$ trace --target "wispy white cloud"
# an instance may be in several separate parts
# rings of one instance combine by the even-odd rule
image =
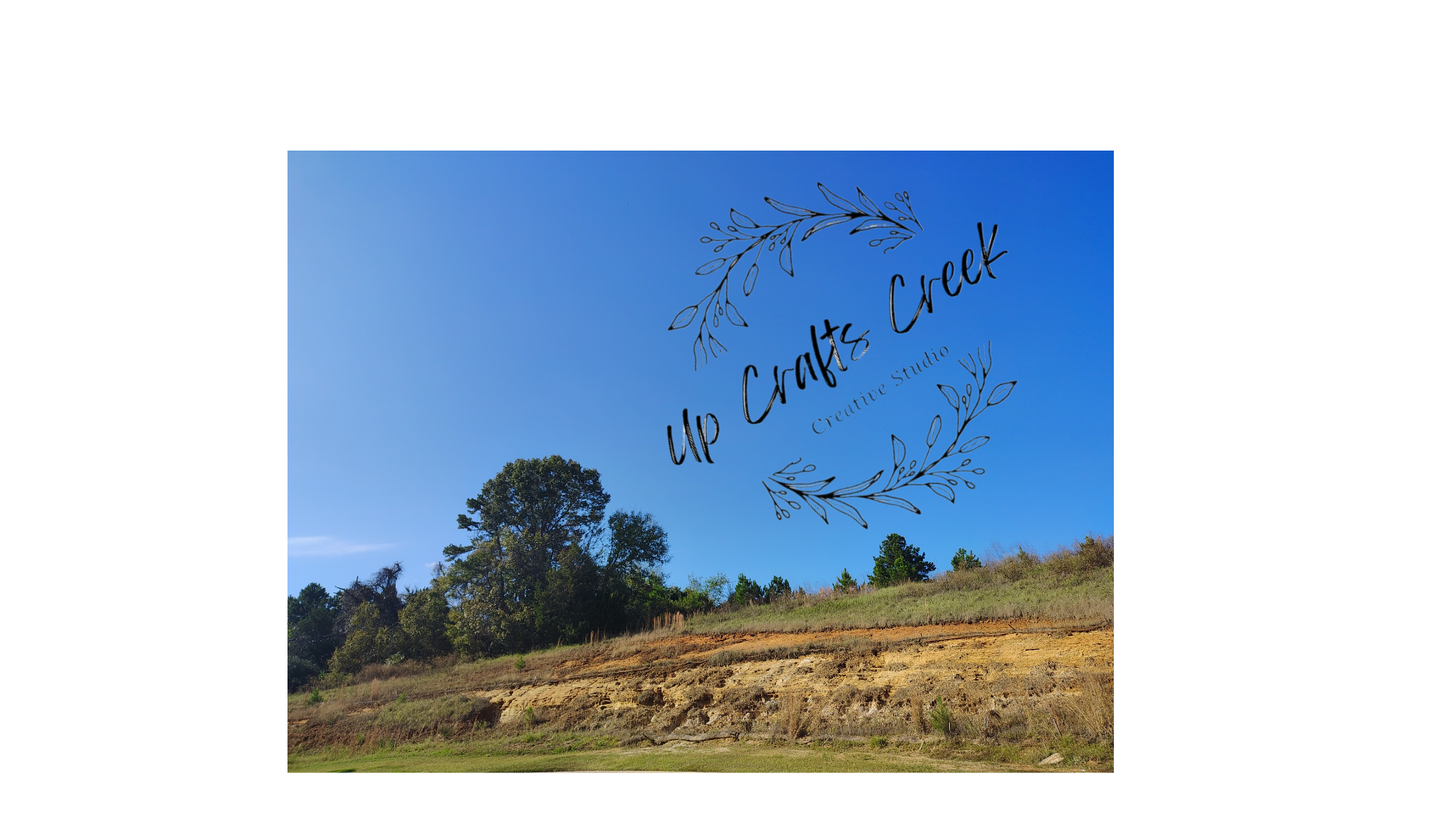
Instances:
[[[390,548],[392,544],[360,543],[341,540],[326,536],[288,537],[288,555],[292,557],[311,556],[342,556]]]

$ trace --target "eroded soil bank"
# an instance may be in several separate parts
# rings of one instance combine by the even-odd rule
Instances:
[[[430,672],[380,674],[368,683],[332,690],[322,703],[292,702],[287,723],[291,750],[333,746],[362,747],[437,739],[475,739],[530,731],[604,733],[629,747],[660,747],[669,743],[759,739],[801,741],[934,738],[989,744],[1026,744],[1063,738],[1111,745],[1113,736],[1113,625],[1017,619],[824,633],[654,634],[535,654],[518,667],[510,661],[460,665]]]

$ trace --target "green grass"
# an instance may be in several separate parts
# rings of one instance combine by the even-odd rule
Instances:
[[[683,631],[672,628],[588,644],[572,645],[463,663],[454,658],[431,666],[413,662],[368,666],[357,676],[327,675],[320,687],[326,691],[291,694],[288,704],[293,717],[330,717],[365,706],[391,703],[407,690],[416,698],[435,698],[450,694],[510,688],[549,680],[552,668],[582,653],[621,659],[658,639],[692,633],[815,632],[1028,617],[1097,623],[1113,620],[1112,542],[1106,559],[1092,559],[1078,552],[1063,551],[1047,558],[1009,557],[968,572],[949,572],[932,581],[843,594],[798,596],[771,604],[700,614],[687,618]],[[710,666],[769,657],[797,657],[821,648],[837,649],[850,643],[839,639],[818,645],[796,645],[788,652],[727,650],[710,656]],[[660,661],[689,660],[689,646],[655,647],[651,654]],[[462,722],[467,716],[443,712],[436,720],[404,721],[408,725]]]
[[[710,633],[789,632],[843,630],[1029,617],[1107,621],[1113,618],[1113,565],[1079,570],[1054,567],[1047,561],[1010,571],[1004,568],[945,573],[937,580],[829,597],[810,595],[774,603],[691,617],[686,621],[686,632]]]
[[[489,739],[457,743],[427,742],[364,750],[331,748],[288,755],[288,769],[293,772],[532,772],[559,771],[776,772],[923,772],[1112,771],[1112,753],[1083,746],[1061,750],[1057,745],[1028,748],[949,745],[945,743],[903,744],[874,743],[866,748],[859,743],[780,745],[764,742],[734,742],[679,746],[620,747],[610,738],[561,733]],[[1042,768],[1034,763],[1056,750],[1066,757],[1063,764]]]
[[[986,721],[978,711],[940,706],[933,695],[920,699],[916,721],[897,733],[843,729],[813,732],[828,735],[884,733],[889,737],[782,745],[752,740],[657,746],[626,745],[593,731],[569,730],[542,708],[497,730],[499,706],[486,699],[497,691],[553,682],[611,668],[610,664],[644,652],[646,667],[659,675],[758,660],[792,659],[819,652],[834,653],[839,664],[855,655],[873,656],[895,644],[850,632],[773,645],[766,642],[723,648],[709,634],[768,632],[824,632],[1025,617],[1091,624],[1113,621],[1112,539],[1106,547],[1062,552],[1042,560],[1026,555],[1004,558],[972,571],[944,573],[934,581],[834,595],[799,595],[770,604],[692,616],[684,627],[465,663],[454,656],[436,663],[373,664],[354,676],[334,675],[287,698],[291,738],[288,762],[291,771],[552,771],[563,770],[732,771],[952,771],[1113,770],[1112,671],[1088,677],[1080,693],[1061,703],[1017,705]],[[930,722],[946,735],[921,745],[915,736]],[[1060,765],[1039,769],[1035,763],[1056,751],[1065,758]],[[638,725],[634,720],[610,733],[629,739]]]

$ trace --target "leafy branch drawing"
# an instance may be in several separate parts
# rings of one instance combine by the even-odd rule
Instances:
[[[869,247],[885,246],[885,254],[923,230],[912,209],[907,191],[898,193],[880,209],[859,187],[856,205],[819,183],[818,189],[835,211],[817,211],[764,197],[764,201],[774,209],[794,218],[779,224],[760,224],[738,210],[730,209],[731,224],[724,229],[716,221],[709,224],[716,235],[703,235],[699,242],[715,245],[711,251],[721,255],[699,266],[695,275],[708,276],[722,269],[723,275],[715,287],[696,304],[682,308],[673,319],[668,330],[687,328],[701,314],[697,337],[693,343],[695,370],[710,357],[719,357],[727,349],[712,333],[724,318],[737,327],[748,326],[730,297],[730,274],[740,265],[747,269],[742,284],[743,297],[750,296],[756,283],[763,253],[774,254],[781,271],[793,277],[793,243],[798,231],[806,225],[800,243],[819,231],[841,224],[857,223],[848,234],[887,228],[887,234],[870,238]],[[742,264],[750,253],[751,263]]]
[[[812,463],[795,470],[801,459],[795,460],[763,482],[774,505],[777,519],[791,518],[790,510],[799,510],[805,503],[827,524],[829,507],[867,528],[868,524],[852,501],[864,500],[905,509],[920,515],[920,509],[896,493],[906,488],[925,488],[953,503],[956,496],[954,488],[961,482],[970,490],[976,487],[964,474],[983,475],[983,468],[968,468],[973,460],[964,456],[984,446],[991,439],[985,435],[962,440],[965,429],[987,409],[1003,402],[1011,393],[1017,381],[996,384],[985,400],[984,394],[992,364],[991,346],[959,362],[972,378],[961,395],[954,387],[944,384],[936,385],[955,413],[955,433],[950,443],[937,457],[932,457],[939,440],[943,424],[941,414],[933,416],[926,438],[926,451],[921,461],[908,459],[906,444],[895,435],[891,436],[893,459],[892,471],[883,486],[874,488],[885,472],[881,470],[868,479],[849,486],[829,489],[836,477],[810,482],[798,482],[801,476],[817,471]]]

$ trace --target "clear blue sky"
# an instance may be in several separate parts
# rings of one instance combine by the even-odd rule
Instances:
[[[983,553],[1024,546],[1043,552],[1113,527],[1113,155],[1104,153],[295,153],[289,157],[288,591],[315,581],[331,589],[398,559],[406,568],[403,584],[420,586],[445,545],[467,542],[454,517],[508,460],[558,454],[599,471],[613,508],[650,511],[670,535],[669,581],[683,584],[688,573],[787,577],[794,585],[831,583],[844,566],[861,577],[886,534],[902,533],[943,570],[959,546]],[[963,387],[966,373],[953,360],[991,341],[994,381],[1019,380],[1011,396],[969,428],[993,439],[971,457],[987,471],[952,504],[918,487],[906,494],[923,512],[865,504],[867,530],[836,514],[827,525],[806,508],[779,522],[761,480],[798,457],[851,483],[891,466],[891,434],[920,453],[932,416],[948,407],[934,384]],[[667,331],[675,313],[702,298],[716,278],[692,273],[713,255],[699,239],[734,208],[761,223],[786,221],[763,197],[823,211],[819,181],[851,201],[858,186],[879,206],[906,189],[923,231],[886,255],[841,225],[793,243],[794,277],[764,261],[751,296],[741,297],[744,268],[733,271],[732,299],[750,326],[715,329],[729,351],[694,372],[691,345],[696,329]],[[809,328],[826,320],[868,332],[869,350],[828,386],[812,381],[756,425],[745,423],[740,400],[744,366],[760,369],[749,396],[766,402],[774,364],[786,367],[811,347]],[[935,286],[934,310],[903,335],[890,329],[888,295],[892,274],[906,277],[897,309],[913,313],[919,280],[978,244],[978,223],[999,224],[994,275],[950,298]],[[669,462],[665,427],[680,431],[681,410],[715,413],[721,425],[711,464]],[[812,426],[882,383],[885,393],[821,435]],[[891,375],[943,346],[949,358],[900,386]]]

